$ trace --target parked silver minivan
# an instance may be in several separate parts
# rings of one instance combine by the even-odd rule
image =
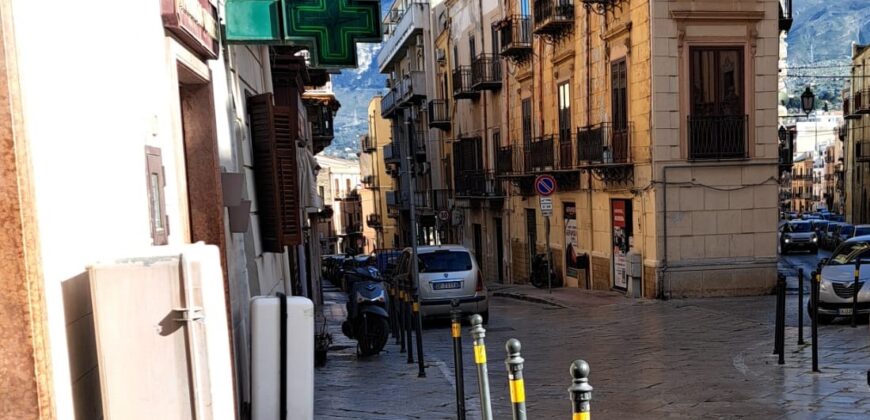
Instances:
[[[467,248],[457,245],[442,245],[438,246],[418,246],[418,257],[420,308],[423,318],[446,317],[450,315],[452,299],[458,300],[463,314],[479,314],[487,321],[489,312],[486,286],[474,256]],[[398,261],[395,276],[400,283],[411,277],[411,248],[406,248]]]

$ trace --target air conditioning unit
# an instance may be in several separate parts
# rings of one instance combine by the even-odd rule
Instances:
[[[442,64],[446,62],[446,54],[444,49],[436,49],[435,54],[436,61]]]

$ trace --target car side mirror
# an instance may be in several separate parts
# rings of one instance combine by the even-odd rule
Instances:
[[[827,264],[829,260],[828,258],[822,258],[819,260],[819,264],[822,266],[827,265]]]

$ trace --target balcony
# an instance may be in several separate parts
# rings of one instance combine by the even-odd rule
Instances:
[[[587,165],[602,164],[630,164],[630,144],[631,124],[623,128],[615,128],[613,123],[602,123],[590,126],[579,127],[577,131],[577,161]]]
[[[396,89],[393,89],[383,97],[381,103],[381,117],[387,119],[395,117],[398,109],[397,104],[397,93]]]
[[[385,164],[400,164],[400,155],[398,145],[392,142],[382,147],[383,152],[382,153]]]
[[[574,148],[575,137],[569,133],[565,133],[557,136],[557,151],[556,168],[562,170],[570,170],[576,167],[576,157],[574,154],[575,146]]]
[[[744,159],[748,157],[746,144],[747,134],[747,116],[743,115],[709,116],[691,116],[687,116],[688,135],[688,160],[713,160]]]
[[[506,175],[514,173],[513,156],[513,146],[500,146],[497,151],[496,162],[496,173],[499,175]]]
[[[361,226],[358,224],[351,224],[353,225],[344,226],[343,229],[343,236],[360,234],[362,231]]]
[[[500,56],[489,54],[480,54],[472,61],[472,89],[477,90],[497,90],[501,88],[502,80],[502,65]]]
[[[429,29],[429,7],[428,2],[413,2],[409,4],[408,9],[402,12],[391,32],[387,37],[377,58],[378,68],[381,73],[389,73],[389,69],[398,59],[402,58],[405,50],[410,43],[414,42],[415,36]],[[395,22],[399,12],[396,12],[392,17],[388,15],[389,19]]]
[[[459,66],[459,68],[454,69],[452,73],[453,91],[454,99],[475,99],[479,97],[479,92],[472,88],[472,71],[471,66]]]
[[[524,166],[525,172],[540,172],[549,170],[554,168],[554,138],[551,134],[533,139],[524,150]]]
[[[530,20],[528,16],[514,15],[499,22],[497,26],[501,48],[500,55],[511,60],[519,62],[524,61],[530,57],[532,53],[532,33]]]
[[[854,96],[855,100],[855,113],[863,115],[864,114],[870,114],[870,89],[862,91],[856,92]]]
[[[429,101],[428,106],[428,110],[429,128],[436,128],[447,131],[451,129],[451,118],[450,118],[448,102],[442,99],[434,99]]]
[[[382,222],[381,215],[377,214],[369,214],[366,218],[366,223],[369,228],[378,229],[382,227],[383,226]]]
[[[398,106],[405,107],[418,104],[426,98],[426,74],[422,71],[410,71],[400,82],[398,92],[400,95],[398,99]]]
[[[312,94],[306,94],[302,97],[304,102],[310,124],[314,153],[318,153],[325,148],[329,146],[334,138],[334,128],[333,123],[334,115],[338,108],[338,103],[333,94],[314,93]]]
[[[455,190],[457,198],[474,199],[502,199],[505,195],[505,191],[503,187],[503,181],[496,178],[495,174],[491,171],[479,170],[471,170],[458,173],[455,180]]]
[[[376,180],[374,175],[366,175],[362,177],[361,182],[364,187],[368,189],[373,189],[377,188],[376,184]]]
[[[375,152],[377,148],[374,140],[367,134],[364,134],[360,136],[361,149],[363,153],[370,153]]]
[[[534,33],[540,35],[552,38],[559,38],[563,35],[571,31],[574,21],[574,4],[573,0],[534,0]]]

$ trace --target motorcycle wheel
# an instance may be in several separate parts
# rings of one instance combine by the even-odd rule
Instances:
[[[359,331],[361,332],[358,343],[361,356],[368,356],[378,354],[383,348],[387,342],[389,331],[389,325],[386,319],[376,316],[371,316],[368,314],[363,314]]]

